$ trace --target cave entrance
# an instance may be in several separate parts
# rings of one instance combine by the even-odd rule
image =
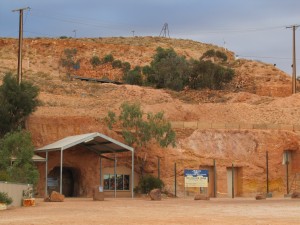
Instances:
[[[80,176],[79,169],[74,167],[63,167],[62,180],[62,194],[66,197],[78,197],[79,195],[79,180]],[[60,184],[60,167],[58,166],[56,167],[55,167],[49,172],[48,177],[48,193],[52,193],[50,192],[55,191],[59,192]]]

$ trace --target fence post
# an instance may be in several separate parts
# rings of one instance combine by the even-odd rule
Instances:
[[[174,191],[175,193],[175,197],[177,197],[177,180],[176,167],[176,162],[174,165],[174,183],[175,187]]]

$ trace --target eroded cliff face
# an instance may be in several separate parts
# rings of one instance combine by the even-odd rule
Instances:
[[[228,170],[234,165],[236,172],[236,195],[241,196],[252,196],[260,192],[266,192],[266,151],[268,151],[269,159],[269,190],[276,196],[286,192],[286,167],[282,163],[283,152],[289,149],[292,153],[292,161],[289,166],[290,172],[289,178],[291,182],[295,173],[299,173],[300,169],[299,162],[300,158],[299,149],[299,134],[293,131],[275,130],[265,130],[207,129],[203,130],[193,129],[188,130],[184,129],[176,129],[177,133],[181,133],[181,137],[177,138],[177,147],[163,149],[154,144],[148,150],[136,150],[135,159],[146,157],[147,161],[145,169],[147,173],[157,175],[158,156],[160,159],[160,165],[161,177],[165,183],[167,191],[174,192],[174,163],[176,163],[177,169],[177,193],[180,197],[184,195],[184,180],[183,173],[184,169],[208,169],[212,177],[213,171],[213,160],[215,160],[217,171],[217,186],[218,196],[227,196],[230,192],[228,185]],[[112,137],[122,142],[122,140],[118,134],[107,129],[105,125],[91,117],[52,117],[33,116],[28,121],[27,125],[32,134],[36,146],[40,146],[45,145],[67,136],[92,132],[100,132]],[[97,184],[99,175],[99,158],[95,156],[92,152],[80,150],[80,154],[73,152],[66,153],[64,165],[79,168],[81,180],[77,190],[80,196],[91,196],[93,187]],[[122,154],[118,158],[118,166],[125,166],[130,167],[130,155]],[[49,164],[49,171],[59,165],[59,154],[54,154],[52,160],[56,161]],[[39,193],[43,193],[44,181],[44,174],[39,185]],[[138,160],[136,160],[135,171],[138,176],[140,172]],[[212,195],[213,185],[211,180],[209,194]],[[41,164],[39,167],[42,174],[45,172]],[[111,166],[107,161],[103,166]]]
[[[292,151],[292,162],[289,166],[291,183],[295,173],[300,173],[299,138],[300,122],[300,94],[291,95],[291,77],[272,65],[243,59],[235,60],[233,52],[227,51],[228,60],[227,65],[233,68],[236,73],[233,81],[223,91],[199,90],[185,90],[181,92],[128,85],[99,84],[66,79],[66,72],[59,62],[67,48],[76,48],[78,52],[76,59],[81,59],[81,67],[76,73],[81,76],[100,78],[106,77],[115,80],[121,80],[120,69],[113,68],[109,63],[93,68],[89,61],[94,54],[101,58],[112,53],[115,59],[129,62],[132,67],[148,65],[151,61],[157,47],[172,48],[179,54],[189,58],[198,59],[208,49],[224,50],[220,47],[187,40],[180,40],[152,37],[137,37],[133,38],[72,39],[24,39],[23,78],[32,82],[40,88],[39,99],[41,103],[37,110],[27,121],[27,128],[31,131],[35,147],[41,147],[68,136],[93,132],[103,133],[122,142],[124,142],[117,132],[108,130],[103,120],[108,111],[119,112],[121,104],[126,101],[141,103],[142,111],[156,113],[163,110],[168,120],[180,125],[174,127],[177,135],[177,147],[162,149],[154,144],[145,151],[136,151],[136,158],[147,158],[146,171],[155,175],[157,171],[157,156],[161,158],[161,176],[170,192],[174,192],[174,163],[177,163],[178,180],[177,188],[182,196],[184,188],[183,169],[208,169],[213,174],[213,159],[216,163],[217,173],[217,188],[219,196],[226,196],[230,192],[228,182],[231,167],[234,163],[236,175],[236,195],[250,195],[260,192],[265,192],[266,182],[266,167],[265,152],[269,152],[270,191],[280,194],[286,192],[285,166],[281,164],[283,152],[287,150]],[[17,49],[17,39],[0,39],[0,78],[8,71],[16,71]],[[81,169],[77,172],[82,179],[76,186],[78,195],[91,195],[91,187],[98,181],[89,169]],[[80,163],[65,158],[68,167],[73,163],[76,168],[90,168],[89,163],[99,164],[93,154],[78,151],[84,155]],[[121,157],[120,166],[130,166],[130,159],[125,155]],[[70,152],[69,156],[79,160],[81,156]],[[43,176],[38,190],[43,194]],[[44,172],[43,165],[39,165],[42,177]],[[213,187],[210,181],[209,193],[212,194]],[[58,165],[53,162],[49,167],[54,168]],[[53,161],[58,160],[59,156],[53,155]],[[134,170],[139,173],[138,162]],[[186,122],[187,127],[180,126]],[[211,182],[216,177],[210,177]]]

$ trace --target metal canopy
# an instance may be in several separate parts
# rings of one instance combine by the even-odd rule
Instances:
[[[36,153],[42,152],[46,152],[45,179],[45,195],[47,195],[48,169],[48,152],[55,151],[60,151],[60,192],[62,195],[62,185],[63,163],[63,151],[75,146],[80,146],[84,148],[94,152],[100,156],[100,177],[101,175],[101,169],[102,165],[101,161],[101,157],[108,159],[110,159],[106,157],[100,155],[107,153],[114,153],[114,154],[122,152],[131,151],[132,159],[132,183],[131,194],[133,199],[134,193],[133,195],[134,179],[134,150],[132,147],[128,146],[101,133],[96,132],[94,133],[89,133],[80,135],[70,136],[35,150]],[[116,156],[114,160],[115,162],[115,168],[116,166]],[[115,189],[115,198],[116,196],[116,187]],[[100,185],[101,187],[101,180]]]
[[[96,132],[94,133],[89,133],[80,135],[70,136],[35,150],[35,152],[43,152],[50,151],[65,150],[74,146],[79,145],[86,147],[93,151],[94,151],[99,154],[110,153],[115,153],[129,151],[133,151],[135,150],[131,147],[126,145],[103,134]]]

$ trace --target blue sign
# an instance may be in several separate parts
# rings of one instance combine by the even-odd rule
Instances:
[[[200,176],[209,178],[208,177],[208,170],[191,170],[185,169],[184,172],[184,176],[191,176],[195,177]]]
[[[184,172],[185,183],[185,187],[208,187],[208,170],[191,170],[185,169]]]

